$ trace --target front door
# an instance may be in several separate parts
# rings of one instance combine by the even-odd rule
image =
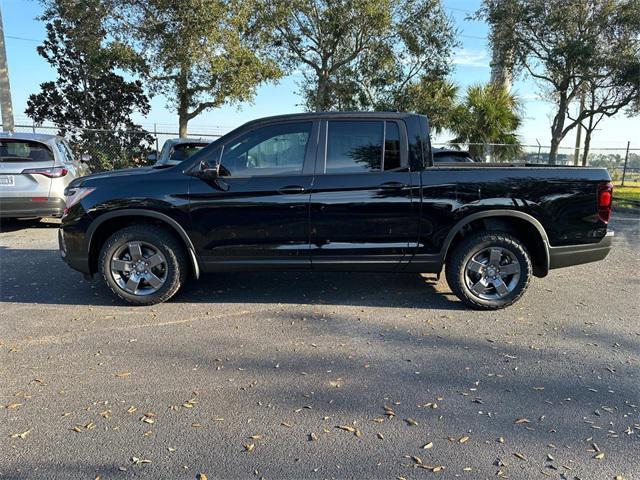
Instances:
[[[407,137],[404,122],[384,120],[329,120],[322,123],[320,147],[316,164],[316,174],[311,196],[311,251],[313,268],[336,270],[372,269],[377,270],[394,270],[413,253],[418,239],[419,199],[413,198],[412,185],[419,185],[418,173],[411,172],[408,164]]]
[[[192,223],[197,235],[198,250],[207,270],[255,268],[261,266],[268,268],[310,268],[309,241],[309,200],[317,140],[317,123],[308,120],[267,124],[241,133],[224,144],[219,158],[221,175],[215,181],[194,177],[189,192]]]

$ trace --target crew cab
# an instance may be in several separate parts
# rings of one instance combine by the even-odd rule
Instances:
[[[551,269],[605,259],[611,247],[613,233],[606,230],[611,208],[612,186],[606,169],[594,168],[475,163],[433,163],[428,118],[414,113],[363,113],[309,113],[278,116],[252,121],[221,137],[179,165],[131,169],[93,175],[74,180],[67,189],[67,203],[59,234],[60,253],[70,266],[88,276],[98,273],[117,296],[132,304],[150,305],[170,299],[190,277],[198,278],[203,272],[278,270],[370,271],[440,273],[445,266],[449,288],[468,306],[478,309],[497,309],[513,304],[523,295],[532,277],[545,277]]]

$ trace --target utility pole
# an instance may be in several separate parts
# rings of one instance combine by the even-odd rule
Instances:
[[[3,28],[2,13],[0,8],[0,107],[2,118],[3,131],[14,131],[14,120],[12,106],[8,68]]]

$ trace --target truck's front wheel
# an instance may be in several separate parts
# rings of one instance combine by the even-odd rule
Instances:
[[[446,276],[448,284],[455,295],[472,308],[490,310],[504,308],[516,302],[525,293],[532,275],[532,267],[530,257],[526,249],[518,239],[508,233],[483,231],[473,234],[463,239],[456,247],[448,259],[446,267]]]
[[[151,305],[163,302],[172,297],[186,280],[188,266],[186,252],[176,237],[162,227],[143,224],[124,228],[114,233],[103,245],[100,256],[100,270],[107,284],[116,295],[130,304],[141,305]]]

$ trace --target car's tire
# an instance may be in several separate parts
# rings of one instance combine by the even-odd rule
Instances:
[[[521,241],[508,233],[492,231],[481,231],[465,237],[455,248],[447,260],[446,269],[446,279],[453,293],[468,306],[481,310],[494,310],[504,308],[516,302],[525,292],[532,276],[532,266],[529,253]]]
[[[188,258],[184,247],[180,240],[168,230],[159,226],[148,224],[142,224],[121,229],[110,236],[101,248],[99,263],[100,272],[109,288],[121,299],[133,305],[151,305],[163,302],[172,297],[186,281],[188,270]]]

